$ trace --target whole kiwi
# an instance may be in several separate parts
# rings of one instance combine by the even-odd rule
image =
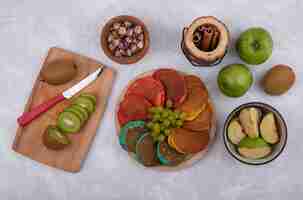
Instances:
[[[66,83],[71,80],[76,76],[77,72],[77,68],[72,59],[57,59],[59,60],[55,60],[49,63],[43,68],[41,72],[41,79],[52,85],[58,85]]]
[[[291,67],[284,65],[280,64],[273,67],[269,70],[267,71],[262,80],[261,84],[264,90],[267,94],[274,95],[281,95],[288,91],[293,85],[295,81],[295,74]]]

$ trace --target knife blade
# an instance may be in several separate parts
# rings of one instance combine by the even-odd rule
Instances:
[[[66,99],[69,99],[80,91],[86,87],[95,80],[96,80],[98,76],[102,73],[105,67],[104,66],[100,67],[96,70],[96,71],[92,73],[75,85],[68,89],[63,92],[63,93],[56,96],[37,106],[33,108],[28,112],[23,113],[17,120],[20,126],[25,126],[38,117],[43,113],[47,111],[58,103]]]
[[[103,66],[102,68],[98,68],[96,71],[89,75],[78,83],[65,91],[61,94],[67,99],[69,99],[77,93],[87,86],[92,82],[102,73],[103,69]]]

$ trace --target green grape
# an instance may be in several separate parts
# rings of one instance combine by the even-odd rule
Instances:
[[[166,110],[163,111],[161,116],[164,118],[167,118],[169,116],[169,112]]]
[[[173,116],[169,116],[168,119],[170,122],[174,121],[175,119],[175,117]]]
[[[163,110],[163,107],[161,106],[157,106],[156,109],[156,113],[160,114]]]
[[[174,103],[170,100],[167,100],[166,103],[166,107],[168,108],[172,108],[173,104]]]
[[[151,132],[151,136],[154,137],[158,137],[159,134],[155,132]]]
[[[153,122],[148,122],[146,126],[147,126],[148,129],[152,129],[153,125],[154,126]]]
[[[151,108],[150,107],[148,111],[150,112],[148,113],[155,113],[156,109],[156,107],[152,107]]]
[[[173,115],[174,112],[172,110],[168,110],[169,115]]]
[[[170,121],[166,119],[167,120],[163,121],[163,126],[167,128],[170,126]]]
[[[186,117],[186,113],[184,112],[183,111],[180,115],[180,119],[184,120]]]
[[[163,135],[159,135],[157,139],[157,140],[161,142],[165,140],[165,136]]]
[[[176,127],[176,121],[175,120],[170,122],[170,126],[174,128]]]
[[[152,127],[153,132],[158,133],[160,133],[161,129],[160,131],[160,124],[159,123],[155,123],[153,126],[153,129]]]
[[[174,115],[176,119],[180,119],[181,112],[180,111],[176,111],[175,110]]]
[[[175,119],[179,119],[179,114],[175,112],[174,111],[173,115]]]
[[[165,135],[168,136],[169,136],[170,132],[169,128],[168,130],[167,128],[164,132]]]
[[[153,121],[159,121],[161,117],[161,115],[160,114],[156,114],[154,115],[153,116]]]
[[[176,122],[176,126],[179,127],[180,127],[184,124],[183,123],[181,120],[177,120]]]
[[[160,131],[163,132],[164,132],[166,128],[162,123],[160,126]]]

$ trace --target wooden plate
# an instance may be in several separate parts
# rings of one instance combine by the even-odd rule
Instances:
[[[208,101],[212,107],[213,112],[213,116],[211,120],[211,127],[209,132],[210,136],[210,140],[208,146],[202,151],[191,156],[186,160],[180,164],[176,166],[164,166],[146,167],[153,169],[161,171],[175,171],[187,168],[191,166],[203,158],[206,154],[208,150],[214,142],[216,134],[216,120],[214,104],[212,102],[210,97]],[[124,96],[126,92],[130,85],[138,79],[143,77],[152,75],[155,70],[151,70],[153,71],[146,72],[139,75],[129,82],[127,86],[123,89],[121,94],[116,105],[115,112],[115,122],[117,131],[116,132],[117,136],[119,136],[119,134],[121,127],[118,121],[118,114],[119,105],[124,98]],[[134,158],[133,160],[139,165],[142,165],[135,161],[135,155],[135,154],[130,152],[128,153],[130,157]],[[189,75],[189,74],[182,72],[181,73],[185,75]]]
[[[147,52],[149,48],[150,39],[149,38],[149,33],[145,25],[142,21],[137,18],[132,16],[122,15],[123,16],[118,16],[113,18],[109,20],[103,28],[102,31],[100,41],[101,39],[101,46],[106,55],[111,59],[116,62],[122,64],[132,64],[137,62],[144,57]],[[139,25],[142,26],[143,30],[144,38],[144,45],[143,49],[134,55],[130,57],[115,57],[109,49],[107,44],[107,40],[112,24],[116,22],[120,22],[121,21],[129,21]]]
[[[83,128],[76,134],[70,135],[71,142],[73,143],[63,150],[57,151],[47,149],[42,142],[42,136],[45,130],[48,125],[55,125],[59,113],[71,103],[68,99],[58,104],[25,127],[18,127],[15,139],[13,145],[13,150],[32,159],[50,166],[72,172],[76,172],[80,170],[82,164],[88,152],[95,135],[101,119],[105,110],[108,97],[110,94],[115,75],[115,71],[107,66],[100,76],[92,83],[80,92],[86,92],[94,94],[97,98],[96,110],[91,116]],[[58,86],[49,85],[41,79],[40,75],[38,75],[24,111],[28,111],[33,107],[57,95],[81,80],[89,74],[93,72],[99,67],[104,66],[99,62],[90,58],[81,55],[59,48],[51,48],[43,64],[42,68],[54,60],[62,58],[71,59],[75,61],[78,71],[77,77],[69,82]]]

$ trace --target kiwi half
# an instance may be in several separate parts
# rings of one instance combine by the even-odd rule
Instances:
[[[43,135],[43,144],[49,149],[55,150],[59,150],[63,149],[68,145],[71,143],[68,137],[59,130],[56,126],[50,125],[46,128],[46,129]]]
[[[61,60],[56,60],[47,64],[42,70],[41,73],[41,78],[46,82],[52,85],[60,85],[68,82],[73,79],[74,79],[77,74],[77,68],[73,61],[70,59],[59,59]]]

